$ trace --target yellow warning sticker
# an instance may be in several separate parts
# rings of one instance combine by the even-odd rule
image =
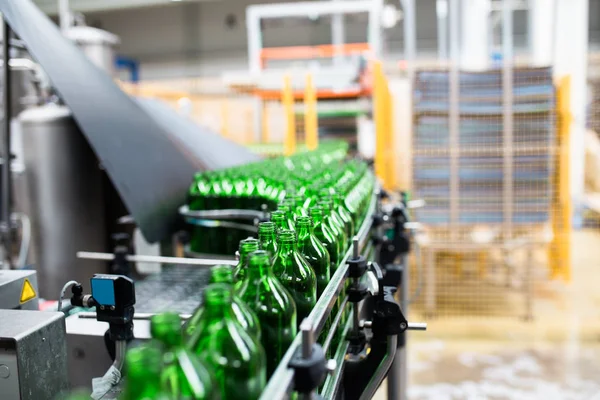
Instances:
[[[25,279],[23,285],[21,294],[20,299],[20,303],[22,304],[36,297],[36,293],[33,287],[33,286],[28,279]]]

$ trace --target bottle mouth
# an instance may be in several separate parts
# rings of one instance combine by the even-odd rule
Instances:
[[[268,251],[262,250],[257,250],[249,255],[249,268],[255,267],[263,265],[269,265],[270,263],[270,255]]]
[[[274,232],[275,228],[275,223],[273,222],[261,222],[258,227],[259,231],[259,233],[270,233]]]
[[[209,283],[229,283],[229,284],[233,283],[233,268],[228,265],[217,265],[211,268],[211,274],[210,278]]]
[[[296,235],[295,231],[286,229],[283,230],[279,232],[278,240],[282,243],[295,243],[296,241]]]
[[[277,219],[279,218],[283,218],[285,217],[285,213],[283,211],[279,210],[275,211],[274,210],[271,214],[271,219],[272,221]]]
[[[239,249],[240,255],[246,255],[253,251],[258,250],[259,244],[258,240],[257,239],[252,237],[248,237],[248,238],[241,240],[239,245]]]
[[[150,327],[152,337],[167,343],[172,343],[177,341],[177,337],[180,337],[181,333],[181,319],[178,314],[169,312],[158,314],[152,317]]]
[[[320,206],[315,206],[311,208],[310,209],[310,215],[314,217],[321,217],[323,214],[323,208]]]
[[[140,376],[145,375],[159,374],[162,363],[161,352],[158,348],[147,345],[144,345],[132,348],[127,351],[125,359],[128,375]]]
[[[232,286],[224,283],[215,283],[209,285],[205,288],[204,295],[204,300],[205,304],[210,305],[223,305],[228,304],[232,302]]]
[[[298,216],[296,222],[296,224],[300,227],[308,227],[311,225],[312,219],[311,217],[307,216]]]
[[[281,211],[284,215],[287,214],[290,210],[290,209],[289,205],[285,204],[280,204],[278,207],[277,211]]]
[[[331,211],[332,205],[331,201],[326,200],[322,200],[317,203],[322,207],[322,209],[325,211]]]

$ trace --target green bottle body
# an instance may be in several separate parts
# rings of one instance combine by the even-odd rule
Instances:
[[[163,361],[164,365],[160,377],[162,389],[170,396],[177,399],[196,400],[212,399],[216,397],[214,391],[214,386],[211,375],[206,368],[194,354],[184,347],[181,329],[181,319],[178,314],[170,313],[163,313],[151,317],[151,333],[153,338],[162,344],[164,348]]]
[[[234,293],[233,295],[232,308],[233,313],[237,321],[242,327],[247,332],[252,336],[260,340],[261,332],[259,321],[255,313]],[[228,265],[217,265],[211,268],[211,275],[208,283],[224,283],[233,286],[233,268]],[[192,316],[184,326],[184,340],[188,341],[196,329],[199,322],[201,319],[204,308],[201,304],[194,312]]]
[[[194,334],[187,343],[189,347],[208,367],[214,376],[215,384],[221,400],[253,400],[258,399],[266,384],[266,364],[265,353],[258,339],[254,338],[245,331],[237,321],[232,310],[232,286],[225,284],[218,283],[209,285],[204,291],[204,311],[202,317]]]
[[[335,237],[338,244],[338,251],[341,256],[345,253],[348,243],[348,239],[345,232],[345,228],[343,224],[337,215],[333,210],[333,205],[331,200],[324,200],[319,202],[323,210],[324,223],[328,225]]]
[[[266,355],[268,377],[272,374],[295,337],[297,332],[297,321],[296,306],[292,296],[273,274],[268,253],[261,250],[254,253],[250,256],[248,274],[242,285],[237,292],[239,296],[256,314],[259,320],[261,328],[261,339]]]
[[[340,258],[339,245],[333,233],[327,224],[324,223],[323,218],[323,210],[321,206],[316,206],[311,209],[311,215],[314,221],[314,234],[323,244],[329,253],[331,266],[330,271],[331,276],[337,269],[338,265],[341,260]]]
[[[331,276],[330,271],[331,267],[329,253],[321,241],[314,235],[312,218],[307,216],[298,218],[297,222],[298,240],[298,249],[308,263],[313,269],[316,275],[317,283],[317,298],[319,298],[328,284]]]
[[[298,250],[295,231],[285,230],[279,233],[278,242],[278,251],[273,261],[273,273],[291,294],[296,304],[298,316],[298,323],[308,316],[316,304],[317,296],[316,274],[310,265]]]
[[[259,249],[259,244],[258,240],[252,237],[248,237],[248,238],[241,240],[239,244],[239,261],[237,265],[234,269],[233,276],[236,285],[240,285],[244,278],[246,273],[247,265],[247,258],[249,254]]]
[[[120,395],[118,400],[168,400],[171,398],[161,389],[161,372],[163,365],[161,350],[156,346],[148,344],[128,350],[125,359],[125,385],[124,389]]]

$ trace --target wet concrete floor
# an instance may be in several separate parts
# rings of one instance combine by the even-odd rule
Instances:
[[[525,322],[517,318],[502,319],[488,318],[446,318],[429,321],[429,331],[410,333],[408,350],[409,372],[408,400],[600,400],[600,230],[573,232],[573,280],[567,284],[557,283],[556,290],[558,296],[549,301],[537,301],[533,321]],[[375,396],[376,400],[387,399],[385,382]]]

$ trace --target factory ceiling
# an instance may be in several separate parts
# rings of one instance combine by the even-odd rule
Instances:
[[[140,8],[156,6],[173,5],[184,3],[197,2],[205,2],[222,1],[220,0],[70,0],[70,7],[73,11],[85,13],[106,11],[122,9]],[[36,5],[45,13],[51,15],[56,15],[58,12],[58,0],[33,0]]]

